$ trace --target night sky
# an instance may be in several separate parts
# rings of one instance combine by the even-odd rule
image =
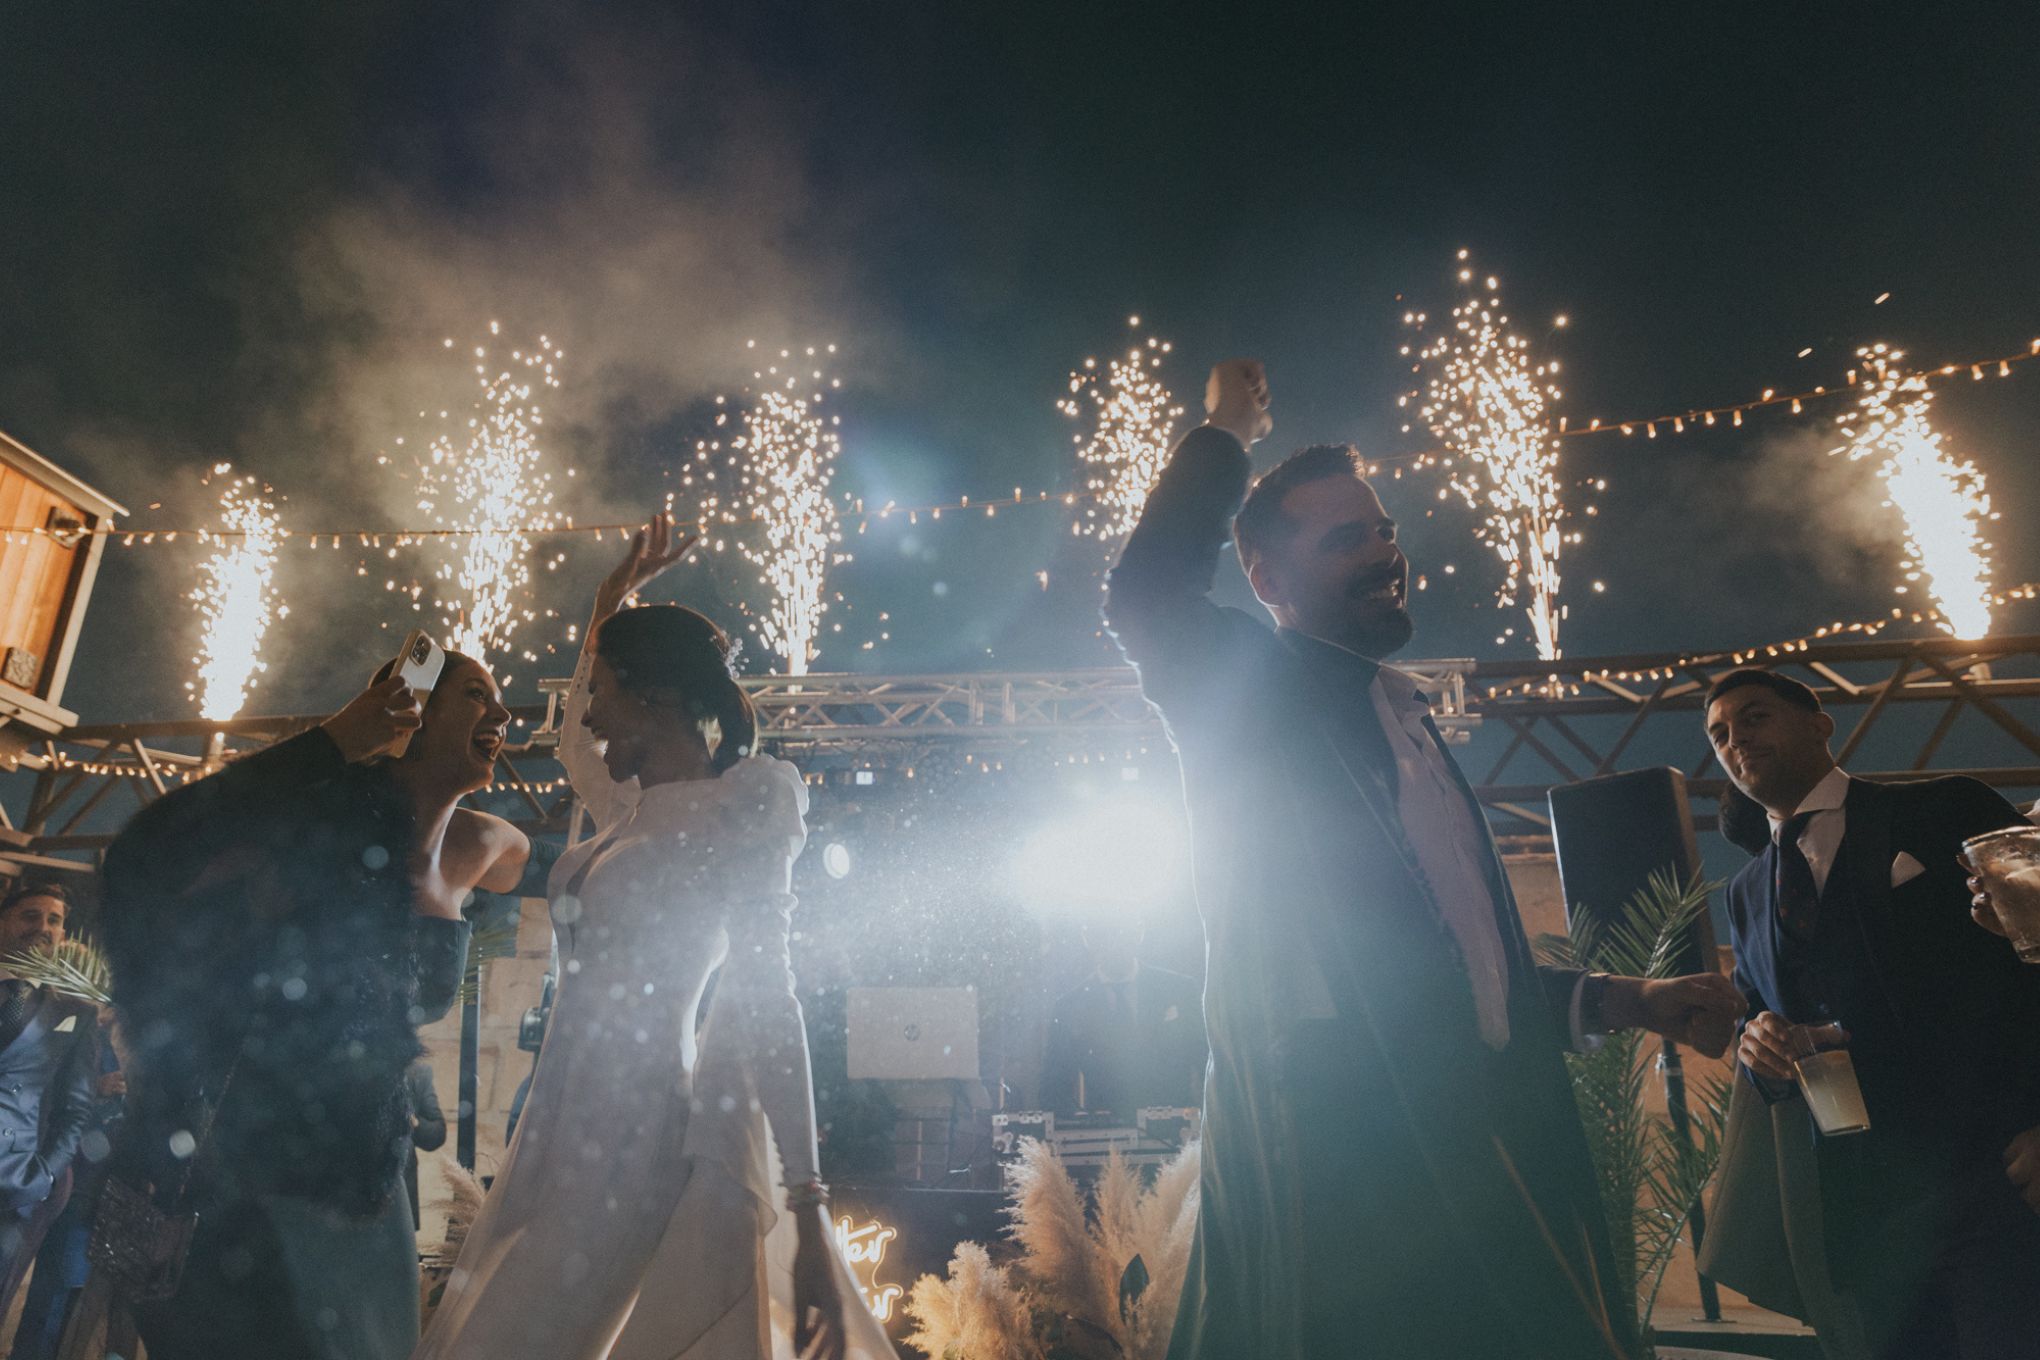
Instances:
[[[650,508],[703,425],[705,399],[742,382],[745,342],[841,345],[844,490],[906,501],[1072,486],[1071,423],[1054,410],[1072,365],[1122,344],[1130,313],[1176,345],[1166,375],[1194,414],[1210,362],[1244,353],[1267,361],[1278,427],[1261,460],[1306,442],[1349,438],[1376,455],[1424,446],[1398,430],[1403,306],[1449,309],[1457,249],[1499,276],[1521,332],[1565,366],[1569,416],[1646,416],[1841,379],[1856,345],[1886,339],[1931,364],[2021,351],[2040,329],[2040,154],[2031,114],[2040,22],[2032,13],[1836,7],[1347,6],[733,5],[393,3],[116,4],[6,6],[0,27],[0,427],[132,507],[137,525],[195,523],[209,504],[198,475],[220,459],[275,483],[292,523],[386,528],[420,521],[375,455],[417,432],[416,411],[465,401],[469,380],[439,342],[549,335],[569,352],[550,435],[563,509],[589,521]],[[1567,565],[1571,655],[1752,643],[1889,611],[1898,577],[1894,524],[1858,471],[1824,456],[1833,406],[1675,438],[1570,440],[1566,477],[1610,482]],[[945,670],[1099,664],[1096,544],[1071,542],[1064,514],[1040,509],[851,538],[823,669]],[[198,552],[183,545],[110,552],[66,702],[89,720],[182,716],[196,624],[185,604]],[[277,627],[251,711],[310,711],[340,703],[411,621],[359,554],[290,548],[282,581],[294,613]],[[1383,487],[1421,572],[1417,655],[1527,655],[1490,604],[1497,571],[1431,473]],[[1948,385],[1936,418],[1992,480],[2000,587],[2037,578],[2039,362],[2007,379]],[[576,541],[540,603],[576,620],[613,548]],[[671,592],[732,620],[746,575],[729,559],[678,577]],[[561,624],[541,623],[520,641],[559,642]],[[558,661],[510,666],[522,687]]]

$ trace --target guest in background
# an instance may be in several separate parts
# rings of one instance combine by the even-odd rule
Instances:
[[[406,1187],[414,1225],[420,1224],[419,1151],[436,1151],[446,1143],[447,1121],[437,1096],[432,1069],[428,1061],[421,1059],[412,1064],[406,1074],[406,1083],[411,1109],[411,1149],[405,1170]]]
[[[4,1317],[45,1235],[69,1197],[72,1164],[92,1111],[98,1014],[93,1004],[16,976],[5,961],[26,953],[51,949],[64,942],[70,895],[59,884],[17,886],[0,901],[0,1317]]]
[[[1869,1117],[1867,1132],[1822,1138],[1804,1111],[1800,1128],[1813,1145],[1828,1266],[1835,1289],[1855,1304],[1872,1354],[1891,1360],[2033,1360],[2040,1355],[2040,974],[1971,925],[1958,850],[1965,838],[2021,823],[2018,810],[1973,778],[1946,778],[1887,785],[1850,778],[1828,750],[1835,724],[1810,688],[1772,672],[1746,668],[1719,678],[1708,695],[1707,734],[1724,771],[1768,815],[1772,839],[1726,891],[1739,983],[1750,1005],[1738,1055],[1750,1082],[1772,1103],[1800,1100],[1794,1056],[1818,1046],[1848,1051]]]
[[[114,1036],[116,1020],[112,1006],[99,1009],[99,1046],[91,1114],[72,1165],[72,1189],[68,1201],[53,1222],[36,1256],[23,1309],[7,1360],[55,1360],[71,1308],[90,1274],[87,1249],[113,1140],[118,1136],[128,1088]]]
[[[1194,1106],[1200,1103],[1206,1057],[1200,991],[1195,979],[1144,963],[1139,956],[1145,933],[1139,922],[1087,924],[1082,935],[1093,966],[1084,984],[1057,1000],[1052,1017],[1042,1080],[1041,1107],[1055,1112],[1110,1111],[1130,1124],[1139,1109],[1152,1106]]]

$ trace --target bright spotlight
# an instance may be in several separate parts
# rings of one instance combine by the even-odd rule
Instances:
[[[840,880],[847,877],[851,869],[851,857],[847,846],[840,842],[831,842],[824,847],[821,858],[823,868],[831,878]]]
[[[1080,809],[1067,818],[1045,825],[1028,838],[1013,862],[1014,891],[1041,912],[1052,914],[1074,911],[1089,915],[1111,908],[1141,909],[1181,893],[1187,888],[1188,839],[1181,808],[1156,800],[1137,798],[1131,791]]]

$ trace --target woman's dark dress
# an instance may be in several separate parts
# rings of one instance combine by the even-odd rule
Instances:
[[[405,1069],[420,1051],[416,1027],[446,1012],[456,995],[468,945],[465,924],[415,917],[405,867],[413,840],[412,817],[386,771],[347,765],[329,736],[315,728],[165,796],[138,815],[107,852],[106,940],[126,1029],[135,1048],[135,1098],[119,1165],[169,1205],[188,1170],[181,1206],[200,1217],[179,1293],[137,1314],[152,1359],[402,1360],[416,1342],[419,1322],[416,1238],[400,1175],[409,1150]],[[201,1092],[219,1101],[208,1137]]]

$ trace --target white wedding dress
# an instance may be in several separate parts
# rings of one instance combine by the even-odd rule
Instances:
[[[781,1210],[779,1161],[794,1184],[813,1177],[818,1162],[808,1050],[788,959],[791,865],[805,842],[806,791],[797,769],[770,757],[746,757],[716,779],[639,787],[612,781],[585,726],[587,660],[583,660],[563,712],[560,759],[599,831],[560,859],[549,884],[563,976],[520,1126],[413,1360],[788,1360],[792,1355],[793,1220]],[[893,1352],[832,1246],[852,1360],[892,1360]],[[694,1023],[707,981],[723,969],[698,1042]]]

